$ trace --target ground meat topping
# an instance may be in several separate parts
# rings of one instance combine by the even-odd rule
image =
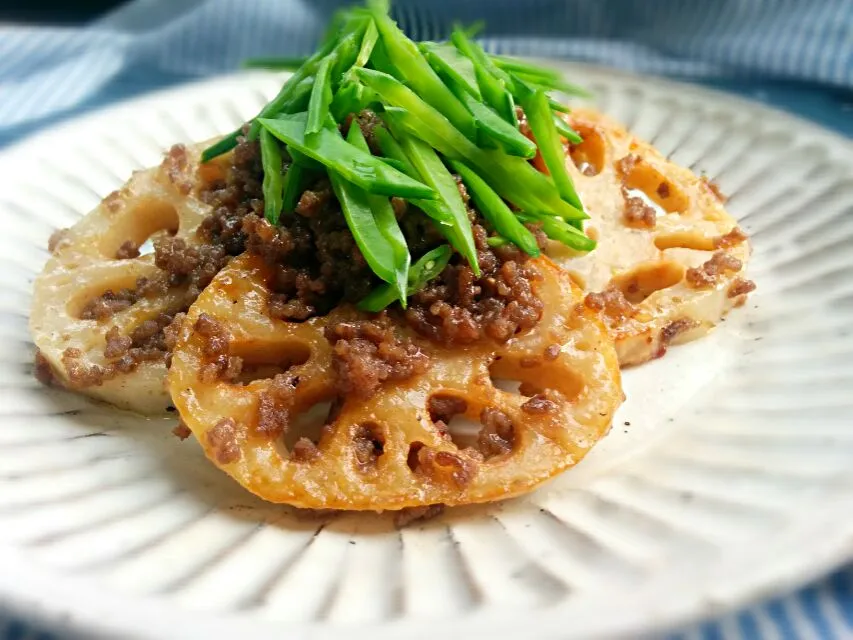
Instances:
[[[636,165],[642,162],[642,158],[640,156],[633,154],[629,154],[620,159],[615,162],[616,171],[623,177],[629,175]]]
[[[34,365],[34,374],[37,380],[43,384],[49,386],[55,382],[55,376],[52,367],[50,363],[40,350],[37,349],[35,354]]]
[[[691,268],[686,271],[685,278],[689,286],[699,289],[705,288],[709,288],[715,285],[719,276],[727,272],[737,272],[741,270],[743,265],[739,259],[723,251],[717,251],[709,260],[699,267]]]
[[[642,229],[653,229],[656,225],[656,212],[654,208],[645,202],[641,197],[630,195],[629,191],[623,187],[622,191],[624,200],[623,218],[626,225],[633,228]]]
[[[68,375],[70,386],[77,388],[102,385],[105,380],[134,371],[143,362],[167,362],[169,355],[174,344],[167,339],[167,332],[174,320],[173,316],[161,313],[157,317],[142,322],[129,335],[122,335],[118,326],[111,327],[105,335],[104,357],[109,362],[105,365],[84,362],[84,352],[76,348],[68,348],[62,354],[61,361]]]
[[[531,398],[521,406],[522,411],[532,414],[539,414],[552,413],[557,410],[557,404],[546,398],[544,394],[537,394]]]
[[[188,426],[179,418],[178,424],[173,428],[172,433],[182,441],[190,437],[192,433]]]
[[[139,257],[140,255],[139,247],[131,240],[127,240],[121,244],[116,253],[115,258],[120,260],[123,259],[131,259]]]
[[[710,179],[705,176],[702,176],[701,181],[705,186],[720,203],[724,203],[727,201],[727,197],[721,190],[718,184],[714,180]]]
[[[69,229],[65,228],[61,228],[54,231],[51,235],[48,241],[48,249],[50,253],[55,253],[60,249],[67,245],[70,241],[69,237]]]
[[[615,287],[609,287],[603,291],[587,294],[584,301],[586,307],[595,311],[603,311],[605,315],[614,320],[621,321],[631,317],[636,313],[636,309],[625,297],[621,290]]]
[[[292,447],[290,453],[290,459],[296,462],[309,462],[317,458],[321,454],[315,443],[308,438],[302,437],[297,440]]]
[[[441,504],[435,504],[421,507],[407,507],[395,513],[394,519],[394,523],[397,528],[402,528],[416,522],[422,522],[436,517],[444,511],[445,505]]]
[[[224,418],[213,427],[206,432],[205,436],[207,443],[219,464],[229,464],[238,461],[241,456],[241,451],[239,447],[237,426],[233,418]]]
[[[384,453],[384,447],[383,438],[377,426],[372,424],[362,425],[357,427],[352,440],[353,452],[356,463],[362,472],[367,472],[374,467],[379,458]]]
[[[172,184],[176,186],[183,195],[189,194],[192,189],[193,183],[193,177],[190,170],[190,165],[186,147],[182,144],[176,144],[170,148],[161,165]]]
[[[463,398],[446,394],[438,394],[430,397],[427,404],[427,408],[430,415],[431,420],[438,425],[441,430],[449,424],[453,417],[466,412],[468,407],[467,401]]]
[[[258,419],[257,430],[262,434],[275,437],[286,432],[290,423],[290,410],[294,397],[296,388],[299,382],[298,377],[287,373],[281,373],[274,377],[267,388],[259,393],[258,410]]]
[[[376,320],[364,321],[342,322],[328,326],[325,330],[326,339],[333,345],[333,370],[335,375],[337,392],[341,395],[355,395],[364,398],[371,397],[383,383],[390,381],[400,382],[426,371],[429,357],[410,339],[397,336],[388,321],[387,315],[380,315]]]
[[[293,211],[283,211],[278,226],[265,221],[262,182],[263,174],[258,142],[240,137],[225,170],[207,172],[197,195],[213,212],[203,220],[195,238],[164,236],[154,240],[154,263],[160,274],[139,280],[134,288],[111,290],[84,306],[81,318],[104,321],[129,308],[143,298],[183,289],[186,293],[172,311],[183,313],[232,257],[247,251],[261,257],[273,270],[268,309],[270,317],[298,323],[325,314],[341,304],[358,302],[379,284],[357,246],[326,177],[304,191]],[[513,246],[490,248],[484,220],[469,207],[481,271],[479,278],[461,256],[455,254],[444,272],[410,300],[409,309],[392,311],[419,334],[444,345],[468,344],[483,338],[502,342],[538,324],[544,305],[534,291],[536,272],[525,264],[529,257]],[[341,389],[369,396],[385,381],[403,380],[424,370],[426,355],[412,341],[395,336],[388,326],[378,332],[365,326],[349,336],[349,330],[332,328],[328,336],[334,346],[336,375]],[[79,380],[100,380],[116,371],[132,371],[145,339],[157,341],[157,348],[167,352],[173,347],[177,330],[167,337],[165,325],[138,327],[139,332],[154,331],[147,338],[111,332],[104,348],[109,367],[83,367],[80,358],[67,357]],[[445,241],[432,222],[415,207],[398,198],[391,200],[414,259]],[[219,350],[219,335],[204,335],[208,359],[201,374],[207,380],[235,378],[240,372],[240,360],[229,356],[226,349]],[[182,193],[190,193],[196,180],[195,168],[183,146],[175,145],[163,159],[162,167],[168,178]],[[375,146],[376,114],[361,112],[352,121],[362,128],[369,145]],[[116,250],[117,260],[138,257],[139,248],[129,239]],[[531,229],[541,246],[548,240],[536,225]],[[471,203],[463,184],[457,181],[466,207]],[[204,319],[195,331],[208,331]]]
[[[331,188],[328,183],[324,183],[317,188],[306,190],[300,198],[295,208],[295,212],[307,218],[314,217],[322,212],[332,196]]]
[[[740,244],[746,241],[749,237],[736,225],[732,230],[725,234],[715,237],[713,241],[714,247],[716,249],[723,249],[732,247]]]
[[[106,346],[104,352],[105,357],[109,359],[114,359],[122,356],[126,354],[132,346],[132,339],[128,336],[124,336],[120,335],[118,326],[113,326],[107,333],[105,337]]]
[[[661,331],[659,344],[657,353],[655,355],[656,358],[662,357],[667,351],[668,347],[677,336],[698,326],[698,322],[689,318],[680,318],[670,323]]]
[[[199,379],[205,382],[214,382],[220,380],[233,381],[239,376],[242,369],[242,359],[236,356],[230,356],[230,335],[226,327],[203,312],[197,319],[194,325],[194,331],[204,340],[203,351],[206,360],[201,366],[199,372]]]
[[[736,278],[730,287],[727,294],[728,298],[735,298],[749,293],[753,291],[757,288],[755,283],[753,281],[741,278]]]
[[[512,450],[514,438],[514,428],[511,418],[501,411],[487,406],[481,411],[480,418],[482,426],[478,436],[478,449],[486,459],[507,453]]]
[[[82,388],[90,386],[98,386],[102,384],[106,374],[105,368],[99,365],[82,362],[84,353],[79,348],[66,348],[62,354],[61,358],[62,366],[65,368],[69,383],[70,388]]]
[[[504,343],[517,333],[531,329],[539,322],[544,305],[533,289],[533,284],[537,279],[536,273],[525,265],[526,255],[508,245],[491,250],[487,245],[485,228],[475,224],[474,229],[482,275],[478,279],[467,264],[449,264],[439,276],[411,298],[405,317],[410,326],[419,333],[439,343],[447,345],[468,344],[485,338]]]
[[[110,289],[106,291],[100,296],[89,301],[84,306],[80,313],[80,319],[102,321],[112,317],[114,315],[129,308],[138,301],[139,297],[138,291],[134,289],[123,288],[116,292]]]

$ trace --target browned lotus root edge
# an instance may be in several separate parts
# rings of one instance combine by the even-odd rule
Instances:
[[[713,329],[733,307],[741,305],[755,286],[744,274],[750,254],[749,240],[723,206],[724,198],[714,184],[669,161],[651,145],[635,137],[611,119],[591,109],[577,109],[567,119],[584,138],[582,144],[570,146],[567,167],[590,217],[586,231],[599,242],[597,248],[588,254],[578,254],[554,242],[546,252],[588,292],[587,303],[599,311],[612,332],[621,364],[630,366],[664,355],[668,346],[701,337]]]
[[[199,155],[205,143],[189,148],[177,145],[168,152],[160,166],[136,172],[121,188],[107,196],[99,205],[70,228],[56,232],[50,242],[50,257],[34,284],[29,328],[38,351],[37,362],[41,376],[68,388],[125,408],[145,413],[161,412],[171,404],[164,385],[166,369],[163,358],[141,362],[129,372],[116,371],[104,354],[107,333],[116,326],[120,336],[127,336],[144,322],[178,311],[187,305],[186,287],[174,286],[167,293],[144,296],[127,308],[102,319],[80,317],[86,304],[108,290],[133,289],[140,278],[154,279],[159,273],[152,254],[135,257],[124,255],[122,245],[137,247],[149,238],[168,233],[195,245],[197,228],[211,210],[197,195],[205,182],[202,174],[218,171],[219,165],[199,165]],[[86,373],[100,368],[108,370],[104,377]]]
[[[580,304],[581,292],[548,258],[531,263],[542,277],[534,286],[546,304],[540,325],[503,345],[485,344],[452,350],[420,340],[418,344],[431,359],[426,373],[395,384],[384,384],[370,400],[346,397],[336,418],[324,429],[314,456],[294,456],[284,447],[282,434],[259,432],[259,397],[272,381],[266,378],[247,383],[203,382],[198,375],[206,362],[206,339],[193,329],[202,313],[228,331],[229,354],[250,363],[301,360],[286,372],[299,378],[287,408],[292,417],[333,396],[332,349],[322,333],[325,324],[358,315],[344,308],[299,324],[270,319],[267,313],[269,268],[257,257],[246,253],[232,261],[201,294],[183,322],[168,377],[169,389],[183,421],[201,444],[208,458],[249,490],[265,500],[307,508],[355,510],[391,510],[435,504],[457,505],[491,501],[522,494],[581,460],[609,428],[614,412],[623,399],[616,356],[603,324]],[[466,400],[466,417],[477,422],[484,408],[498,409],[512,420],[512,450],[485,460],[472,449],[461,450],[431,422],[426,403],[437,394]],[[522,408],[531,398],[495,388],[489,374],[495,378],[519,380],[538,388],[553,405],[550,411],[534,414]],[[372,457],[357,456],[365,437],[374,444]]]

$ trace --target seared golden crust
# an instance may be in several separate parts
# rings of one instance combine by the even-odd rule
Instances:
[[[305,412],[316,403],[332,400],[335,390],[332,365],[333,348],[324,336],[324,326],[359,315],[343,307],[326,316],[299,323],[270,319],[268,309],[270,271],[259,258],[243,254],[222,271],[191,308],[181,327],[168,378],[170,391],[182,417],[210,459],[248,489],[267,500],[303,507],[333,509],[399,509],[440,503],[450,505],[489,501],[521,494],[579,461],[606,432],[622,397],[617,360],[602,324],[581,303],[581,291],[546,258],[530,263],[542,277],[536,282],[537,294],[547,303],[539,325],[501,345],[490,341],[450,350],[421,339],[418,343],[430,365],[403,381],[382,385],[369,400],[352,394],[340,399],[316,443],[301,438],[288,449],[283,442],[299,436],[261,427],[264,400],[272,394],[285,431],[289,416]],[[228,331],[229,355],[249,364],[285,362],[285,371],[274,377],[241,383],[224,377],[214,383],[202,381],[207,341],[196,328],[202,315]],[[447,433],[443,420],[456,412],[483,425],[477,446],[459,448]],[[527,395],[497,389],[492,378],[520,380]]]
[[[559,265],[567,269],[588,293],[587,306],[600,310],[614,337],[621,365],[634,365],[665,354],[668,345],[695,339],[709,332],[731,308],[743,303],[746,294],[755,287],[742,277],[751,250],[746,237],[726,210],[716,186],[667,160],[650,145],[630,135],[624,128],[596,111],[577,109],[568,119],[584,138],[584,143],[572,147],[566,163],[589,215],[588,231],[598,242],[597,250],[581,256],[553,242],[547,251]]]
[[[147,238],[173,236],[193,245],[196,241],[196,230],[210,210],[197,196],[200,180],[197,157],[204,145],[189,149],[179,145],[169,152],[160,166],[135,173],[122,188],[106,197],[99,206],[70,228],[54,233],[49,244],[51,256],[34,285],[30,327],[43,369],[49,367],[57,383],[116,405],[146,413],[162,411],[171,403],[164,387],[166,350],[162,331],[174,313],[188,306],[186,286],[154,286],[161,274],[151,254],[139,256],[139,248]]]

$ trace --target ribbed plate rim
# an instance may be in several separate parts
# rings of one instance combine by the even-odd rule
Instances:
[[[142,628],[146,637],[167,637],[180,627],[182,637],[202,637],[214,630],[220,635],[249,626],[256,637],[274,637],[277,625],[259,624],[231,615],[203,620],[201,615],[185,612],[162,602],[137,600],[130,596],[109,594],[86,611],[63,606],[61,596],[72,582],[18,560],[12,546],[0,549],[0,608],[32,620],[38,625],[85,637],[137,634]],[[708,589],[708,598],[688,601],[650,602],[648,610],[629,611],[612,629],[614,633],[630,635],[641,627],[643,633],[658,631],[708,615],[716,607],[744,606],[771,595],[801,586],[853,557],[853,518],[833,520],[830,514],[853,510],[853,495],[830,505],[824,511],[832,525],[825,528],[820,548],[784,563],[764,563],[760,579],[730,587],[716,600]],[[654,93],[707,100],[708,104],[745,113],[760,114],[769,122],[792,127],[822,140],[835,156],[849,159],[853,167],[853,142],[826,128],[785,111],[720,91],[660,78],[645,77],[594,65],[553,60],[543,60],[569,74],[575,71],[598,76],[615,83],[639,84]],[[223,92],[230,87],[250,87],[253,80],[268,75],[258,72],[243,72],[184,84],[135,97],[69,120],[29,136],[0,153],[0,167],[24,155],[37,154],[42,147],[73,133],[75,129],[86,127],[196,93]],[[399,637],[400,627],[394,624],[360,626],[359,630],[375,639]],[[290,637],[330,637],[336,632],[333,626],[328,636],[314,624],[289,628]],[[548,634],[559,632],[559,612],[538,613],[541,633]],[[462,619],[458,629],[476,637],[479,630]],[[120,615],[112,616],[106,613],[111,606],[123,606]],[[753,557],[745,560],[762,564],[762,560]]]

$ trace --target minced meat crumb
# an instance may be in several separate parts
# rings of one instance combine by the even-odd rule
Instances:
[[[622,190],[624,201],[623,217],[626,225],[632,228],[643,229],[653,229],[656,225],[656,212],[654,208],[647,203],[640,197],[630,195],[629,191],[624,188]]]
[[[53,384],[55,380],[53,369],[50,363],[40,350],[37,349],[35,355],[34,374],[37,380],[43,384],[49,386]]]
[[[539,414],[552,413],[557,410],[557,405],[543,394],[537,394],[531,398],[521,406],[522,411],[532,414]]]
[[[482,426],[478,438],[478,449],[487,458],[508,453],[512,449],[514,438],[514,428],[511,418],[498,409],[487,407],[481,411],[480,420]]]
[[[621,321],[631,317],[636,313],[636,309],[625,297],[621,290],[615,287],[609,287],[603,291],[587,294],[584,300],[585,306],[595,311],[603,311],[605,315],[617,321]]]
[[[192,433],[188,426],[180,418],[178,424],[172,429],[172,433],[182,441],[190,437]]]
[[[468,405],[467,401],[463,398],[445,394],[439,394],[430,397],[427,404],[427,408],[431,419],[436,424],[441,423],[446,427],[455,415],[461,414],[467,411]]]
[[[423,522],[438,516],[444,511],[446,505],[440,504],[417,507],[407,507],[395,513],[394,518],[394,523],[397,528],[402,528],[407,526],[416,522]]]
[[[749,237],[738,226],[734,226],[728,233],[715,237],[713,241],[714,247],[716,249],[723,249],[738,245],[746,241]]]
[[[756,289],[756,285],[753,281],[741,278],[736,278],[729,289],[727,295],[730,298],[735,298],[750,293]]]
[[[691,287],[699,289],[713,287],[716,282],[719,275],[728,272],[737,272],[741,270],[743,266],[742,262],[737,258],[723,251],[718,251],[707,261],[699,267],[691,268],[686,271],[685,276],[685,280]]]
[[[662,329],[657,353],[654,356],[658,358],[664,355],[672,341],[679,335],[696,327],[698,322],[690,318],[681,318],[671,322],[667,326]]]
[[[229,464],[238,461],[241,457],[241,452],[238,440],[237,426],[233,418],[224,418],[206,432],[205,437],[208,445],[211,449],[217,462],[221,464]]]
[[[441,344],[450,345],[469,344],[485,338],[504,343],[516,334],[534,327],[540,320],[543,308],[542,300],[536,295],[533,285],[539,276],[524,264],[527,260],[526,254],[509,245],[491,249],[486,242],[486,231],[480,224],[474,224],[474,234],[481,274],[478,278],[467,263],[459,262],[449,264],[442,273],[411,298],[405,317],[410,326],[419,333]]]
[[[201,313],[194,324],[195,331],[204,341],[202,350],[205,360],[198,373],[200,380],[204,382],[214,382],[220,380],[233,381],[239,376],[242,369],[242,358],[230,355],[230,334],[225,326],[205,313]]]
[[[118,259],[131,259],[139,257],[140,253],[139,248],[133,241],[127,240],[121,244],[116,253],[115,258]]]
[[[391,325],[387,314],[381,314],[374,320],[339,322],[325,328],[326,339],[333,345],[333,367],[336,383],[336,391],[341,395],[354,395],[364,398],[371,397],[383,383],[390,381],[402,381],[427,371],[428,357],[418,346],[409,339],[397,335]]]
[[[700,179],[705,186],[711,193],[720,203],[724,203],[727,201],[727,197],[722,191],[719,186],[717,182],[704,176]]]

